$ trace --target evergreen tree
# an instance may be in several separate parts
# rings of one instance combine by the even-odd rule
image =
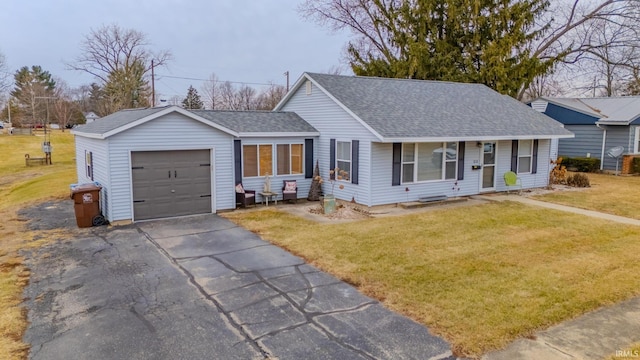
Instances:
[[[26,118],[33,124],[38,124],[43,123],[46,115],[46,109],[47,101],[54,96],[54,91],[56,84],[49,72],[44,70],[39,66],[35,65],[30,68],[25,66],[16,71],[14,78],[15,86],[13,91],[11,91],[11,96],[16,99]]]
[[[183,108],[188,109],[203,109],[204,104],[203,103],[196,89],[192,86],[189,86],[186,98],[183,99],[182,104]]]

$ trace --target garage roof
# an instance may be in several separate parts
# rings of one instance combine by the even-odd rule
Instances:
[[[122,110],[87,124],[78,127],[71,132],[76,135],[93,138],[104,139],[131,128],[171,113],[176,112],[236,137],[245,136],[249,137],[266,136],[319,136],[318,131],[296,114],[292,112],[250,111],[193,110],[187,110],[177,106]]]

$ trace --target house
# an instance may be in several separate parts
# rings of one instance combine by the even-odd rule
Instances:
[[[530,102],[533,108],[564,124],[567,129],[575,133],[575,138],[560,139],[558,152],[561,156],[574,157],[593,157],[601,160],[601,169],[611,170],[616,169],[616,159],[606,155],[607,150],[620,145],[624,148],[624,153],[640,153],[640,97],[629,96],[627,97],[578,98],[565,98],[543,97]]]
[[[85,123],[90,123],[100,118],[98,115],[93,112],[84,112],[83,115],[85,119]]]
[[[274,186],[288,179],[298,181],[298,198],[306,198],[312,179],[313,166],[318,161],[323,178],[329,178],[329,169],[343,169],[346,175],[336,181],[345,188],[334,190],[336,198],[355,201],[366,206],[395,203],[431,196],[459,196],[506,190],[502,177],[505,172],[513,170],[519,174],[524,188],[541,187],[548,185],[550,159],[555,159],[557,139],[574,136],[558,122],[509,97],[501,95],[483,85],[428,81],[345,76],[305,73],[272,112],[245,112],[202,110],[186,110],[176,106],[121,111],[74,130],[79,182],[99,181],[103,187],[101,205],[103,214],[109,221],[138,220],[211,212],[235,208],[235,185],[241,181],[246,189],[261,190],[268,173]],[[324,182],[324,193],[330,192],[329,183]]]

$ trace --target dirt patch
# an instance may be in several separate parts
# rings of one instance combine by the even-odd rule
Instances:
[[[557,192],[574,191],[584,191],[590,188],[583,188],[567,186],[568,185],[555,184],[557,185],[552,185],[548,187],[540,188],[526,189],[522,191],[521,195],[525,197],[529,197],[533,196],[544,195]]]
[[[324,210],[321,204],[310,205],[306,207],[305,211],[313,214],[322,216],[328,219],[337,220],[355,220],[364,219],[372,217],[370,212],[355,204],[343,202],[337,202],[335,212],[328,214],[324,214]]]

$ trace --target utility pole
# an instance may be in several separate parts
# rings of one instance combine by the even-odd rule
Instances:
[[[152,107],[155,107],[155,84],[154,65],[154,61],[152,58],[151,63],[151,71],[152,89]]]
[[[289,92],[289,71],[287,70],[284,74],[286,77],[286,91]]]

